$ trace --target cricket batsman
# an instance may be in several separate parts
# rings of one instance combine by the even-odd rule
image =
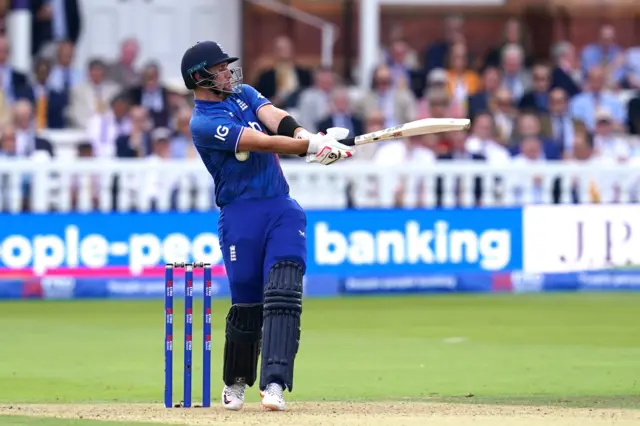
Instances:
[[[183,54],[181,70],[186,87],[194,92],[195,104],[190,124],[193,141],[202,160],[214,180],[216,202],[220,208],[218,228],[219,240],[230,285],[232,304],[227,316],[224,349],[222,406],[230,410],[241,410],[246,386],[252,387],[257,378],[258,359],[262,351],[259,387],[264,408],[280,411],[285,409],[284,390],[293,388],[294,362],[299,347],[303,276],[306,269],[306,215],[298,203],[289,196],[289,187],[280,166],[278,154],[296,154],[306,157],[306,161],[329,165],[353,155],[355,150],[336,141],[348,137],[348,130],[340,128],[329,129],[327,135],[310,133],[304,129],[286,112],[275,107],[251,86],[242,83],[241,67],[228,68],[239,58],[229,56],[217,42],[205,41],[192,46]],[[266,134],[267,128],[274,136]]]

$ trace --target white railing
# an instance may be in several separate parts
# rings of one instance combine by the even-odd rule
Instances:
[[[249,2],[301,22],[318,29],[321,31],[321,57],[322,65],[329,67],[333,65],[333,48],[338,36],[338,31],[337,26],[316,16],[282,3],[275,0],[248,0]]]
[[[309,165],[303,162],[282,160],[283,168],[291,188],[291,194],[304,208],[319,209],[414,207],[432,207],[513,206],[535,203],[637,202],[640,191],[640,168],[636,166],[588,166],[564,163],[548,164],[528,168],[512,165],[499,167],[478,163],[440,163],[435,166],[382,168],[353,161],[330,166]],[[148,159],[51,161],[43,163],[25,160],[17,161],[0,159],[0,212],[89,211],[204,211],[215,209],[213,181],[200,162],[187,160],[152,161]]]

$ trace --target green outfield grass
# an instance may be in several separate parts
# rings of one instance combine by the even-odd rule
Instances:
[[[292,400],[348,400],[425,399],[496,403],[556,403],[586,406],[640,407],[640,294],[596,294],[384,297],[306,300],[304,304],[303,331]],[[0,403],[152,402],[161,404],[163,391],[163,300],[149,301],[25,301],[0,303]],[[216,404],[221,386],[221,358],[227,302],[214,302],[213,396]],[[176,302],[175,331],[174,395],[177,403],[182,395],[182,305]],[[201,305],[197,303],[194,330],[194,403],[201,403]],[[0,419],[2,425],[34,425],[33,419],[9,417]],[[44,426],[73,425],[70,421],[45,420]],[[248,392],[249,401],[257,401],[257,388]]]

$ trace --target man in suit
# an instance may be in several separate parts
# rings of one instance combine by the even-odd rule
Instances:
[[[549,112],[545,114],[540,114],[541,132],[541,136],[543,139],[555,141],[562,152],[564,158],[570,157],[573,147],[574,139],[576,132],[582,131],[586,131],[584,124],[579,120],[570,116],[568,109],[568,94],[561,88],[554,88],[549,94]]]
[[[139,46],[138,41],[134,38],[128,38],[121,43],[120,52],[120,56],[117,61],[111,64],[109,68],[109,79],[115,82],[125,89],[130,89],[140,84],[140,76],[135,68],[134,64],[139,52]]]
[[[73,66],[75,48],[71,42],[66,40],[58,43],[57,47],[55,64],[53,64],[48,80],[48,86],[57,92],[62,93],[69,99],[72,89],[85,80],[83,71]]]
[[[534,65],[532,73],[532,90],[526,92],[520,101],[519,108],[523,110],[540,113],[544,113],[548,112],[549,104],[549,92],[551,81],[550,68],[545,64],[539,63]]]
[[[18,100],[14,106],[14,125],[13,129],[15,133],[16,143],[16,155],[25,157],[29,157],[37,153],[43,152],[52,157],[54,156],[54,150],[52,144],[47,140],[38,136],[35,128],[33,106],[28,100]]]
[[[73,125],[79,128],[86,128],[91,117],[96,114],[105,114],[108,110],[110,100],[114,98],[120,91],[119,86],[112,82],[106,80],[106,65],[102,60],[94,59],[89,62],[88,69],[88,81],[79,84],[72,90],[70,103],[67,109],[67,117]]]
[[[514,100],[518,103],[522,97],[531,87],[531,76],[524,66],[524,50],[520,45],[514,44],[510,44],[505,46],[502,52],[502,67],[503,71],[502,86],[508,89],[512,95]]]
[[[492,67],[486,67],[482,75],[483,87],[482,91],[469,97],[468,102],[468,116],[473,119],[477,115],[482,112],[491,110],[490,105],[496,92],[501,87],[501,72],[498,68]]]
[[[30,6],[32,21],[32,54],[36,56],[47,44],[64,40],[69,40],[75,45],[79,38],[81,31],[81,14],[78,0],[31,0]]]
[[[444,23],[445,25],[445,39],[443,40],[436,41],[429,45],[424,55],[424,70],[426,75],[428,75],[430,71],[436,68],[446,68],[447,63],[446,62],[449,55],[449,50],[452,45],[459,42],[464,41],[464,18],[458,15],[448,17]]]
[[[349,134],[355,136],[360,135],[364,133],[363,124],[362,120],[356,116],[351,111],[351,103],[348,91],[348,89],[342,87],[334,90],[331,96],[331,114],[316,124],[317,130],[326,133],[327,129],[333,127],[340,127],[349,129]]]
[[[512,154],[515,156],[520,154],[521,144],[522,140],[529,138],[534,138],[539,139],[544,156],[548,160],[560,160],[562,157],[562,148],[559,143],[553,141],[542,137],[541,132],[541,124],[537,114],[525,112],[518,117],[515,134],[513,136],[511,143]]]
[[[561,42],[556,45],[553,50],[553,54],[555,61],[555,67],[552,73],[552,88],[562,88],[568,95],[570,99],[581,92],[581,81],[579,77],[581,73],[577,65],[577,58],[574,46],[568,42]]]
[[[67,97],[62,93],[52,89],[47,85],[52,65],[50,60],[43,58],[37,58],[34,69],[34,94],[35,124],[37,131],[48,128],[53,129],[63,129],[66,125],[64,114],[64,110],[67,106]]]
[[[142,84],[130,90],[130,97],[134,105],[138,105],[144,107],[149,113],[154,127],[165,127],[169,126],[169,91],[160,82],[160,69],[157,63],[152,62],[146,65],[142,72]]]
[[[640,91],[637,91],[635,97],[630,100],[628,104],[628,117],[629,129],[630,133],[636,135],[640,135]]]
[[[130,109],[131,129],[129,134],[119,136],[116,140],[116,156],[120,158],[130,158],[145,157],[151,154],[152,150],[151,131],[152,124],[148,114],[145,108],[140,106],[135,106]]]
[[[25,98],[33,101],[33,92],[31,87],[28,82],[27,76],[17,71],[11,66],[9,58],[10,52],[10,45],[8,39],[4,36],[0,36],[0,95],[10,103],[18,99]]]
[[[286,105],[297,105],[297,95],[302,90],[310,86],[312,80],[310,71],[295,64],[293,48],[291,40],[286,37],[282,36],[275,39],[274,51],[275,63],[273,67],[264,71],[259,77],[255,87],[257,91],[261,93],[277,107],[282,107]]]

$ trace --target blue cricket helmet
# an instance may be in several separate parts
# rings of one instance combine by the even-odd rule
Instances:
[[[217,90],[214,82],[216,74],[208,71],[208,68],[223,63],[233,63],[239,59],[236,57],[230,57],[222,47],[217,43],[212,41],[199,42],[187,49],[182,58],[181,65],[181,72],[186,87],[191,90],[201,87]],[[231,83],[233,88],[233,83],[237,84],[241,82],[242,78],[242,72],[240,67],[232,69]]]

